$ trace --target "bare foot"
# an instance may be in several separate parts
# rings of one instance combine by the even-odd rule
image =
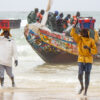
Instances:
[[[78,93],[79,94],[81,94],[84,89],[85,88],[81,88]]]
[[[83,95],[86,96],[87,96],[87,93],[85,91]]]
[[[12,83],[12,87],[15,87],[15,83]]]

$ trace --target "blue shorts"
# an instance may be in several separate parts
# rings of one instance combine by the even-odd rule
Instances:
[[[90,72],[92,68],[92,63],[84,63],[80,62],[78,63],[79,69],[79,74],[83,74],[84,70],[86,72]]]

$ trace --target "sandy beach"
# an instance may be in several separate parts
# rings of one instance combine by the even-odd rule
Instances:
[[[35,87],[36,84],[36,87],[38,86],[38,88],[21,88],[20,87],[12,88],[8,87],[0,88],[0,100],[100,100],[100,85],[99,85],[100,83],[98,83],[98,87],[95,86],[97,85],[92,83],[89,88],[88,94],[87,96],[83,96],[83,93],[80,95],[77,94],[79,88],[78,87],[79,83],[74,83],[74,86],[72,82],[71,84],[60,83],[50,82],[52,83],[43,82],[37,83],[39,82],[35,83],[37,82],[33,83]]]
[[[94,63],[93,68],[91,74],[91,80],[87,95],[87,97],[83,96],[83,93],[80,95],[77,94],[80,88],[80,85],[77,78],[77,73],[78,69],[77,64],[59,65],[50,65],[42,63],[38,65],[35,65],[38,63],[32,63],[32,62],[30,63],[37,66],[35,67],[34,67],[28,62],[24,63],[24,66],[20,61],[20,67],[14,68],[15,79],[16,83],[16,87],[14,88],[11,87],[11,83],[9,78],[6,74],[5,77],[5,81],[4,88],[0,88],[0,100],[100,100],[100,86],[99,75],[100,77],[99,70],[100,70],[99,66],[99,62]],[[28,66],[30,67],[27,67]]]

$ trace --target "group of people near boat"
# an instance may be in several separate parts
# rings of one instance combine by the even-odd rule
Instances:
[[[71,19],[71,14],[66,14],[68,15],[64,17],[64,14],[57,11],[56,10],[53,14],[53,12],[49,12],[48,15],[47,24],[46,22],[47,27],[53,31],[55,31],[61,33],[71,24],[75,24],[75,20],[76,21],[79,16],[80,18],[80,12],[77,12],[75,17],[74,15]],[[41,21],[45,12],[44,10],[41,10],[40,13],[38,8],[35,8],[35,10],[30,12],[27,18],[27,20],[29,24],[37,22],[41,23]]]
[[[83,29],[78,32],[80,33],[77,33],[77,26],[78,22],[77,19],[80,15],[80,13],[78,11],[76,15],[73,19],[72,22],[74,24],[74,25],[70,33],[70,37],[71,35],[77,44],[78,48],[78,64],[79,68],[78,77],[79,80],[81,85],[81,90],[80,88],[79,95],[84,90],[83,77],[83,73],[85,70],[85,90],[84,95],[88,94],[87,93],[88,85],[89,87],[90,74],[92,67],[93,59],[93,55],[97,54],[97,50],[96,43],[98,40],[98,38],[96,37],[91,38],[90,35],[90,30],[86,29]],[[19,65],[18,64],[17,53],[16,46],[14,41],[11,37],[10,30],[3,30],[3,32],[0,37],[0,78],[1,86],[5,85],[4,84],[4,70],[6,70],[7,74],[8,74],[12,81],[12,86],[14,87],[15,85],[13,72],[12,74],[12,57],[14,57],[15,66]],[[60,13],[57,11],[53,12],[55,13],[51,13],[50,11],[47,22],[48,27],[49,27],[54,31],[63,32],[64,28],[68,27],[68,24],[71,23],[70,20],[71,16],[69,13],[63,20],[63,13],[58,14]],[[40,11],[40,13],[36,7],[35,11],[33,11],[28,15],[28,19],[27,19],[29,24],[33,23],[38,22],[40,23],[43,17],[43,14],[46,12],[43,10]]]
[[[27,20],[29,24],[33,23],[38,22],[40,23],[42,19],[45,12],[44,10],[41,10],[40,13],[38,8],[35,8],[35,10],[30,12],[27,18]]]
[[[61,33],[65,32],[67,36],[71,36],[70,35],[71,30],[67,31],[66,31],[68,28],[69,27],[72,25],[75,25],[76,21],[80,18],[80,14],[81,15],[79,11],[75,13],[77,14],[76,15],[72,17],[71,18],[71,14],[67,14],[64,18],[64,14],[62,13],[57,12],[59,11],[54,11],[54,13],[52,12],[50,12],[49,11],[46,25],[51,31],[55,31]],[[38,8],[35,8],[35,10],[30,12],[28,16],[27,17],[28,24],[34,23],[38,22],[41,23],[41,21],[43,17],[43,16],[45,13],[45,11],[43,10],[40,11],[40,13]],[[90,37],[91,37],[97,41],[98,40],[98,36],[99,36],[97,31],[96,31],[93,29],[89,29],[90,33]],[[77,33],[80,33],[81,30],[80,29],[78,26],[78,24],[76,28]]]

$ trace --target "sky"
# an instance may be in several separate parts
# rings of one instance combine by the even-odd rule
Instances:
[[[51,11],[56,11],[54,10],[63,11],[100,11],[100,0],[51,0],[53,1],[51,9]],[[0,0],[0,11],[30,11],[35,9],[33,8],[46,9],[47,4],[48,0]]]

